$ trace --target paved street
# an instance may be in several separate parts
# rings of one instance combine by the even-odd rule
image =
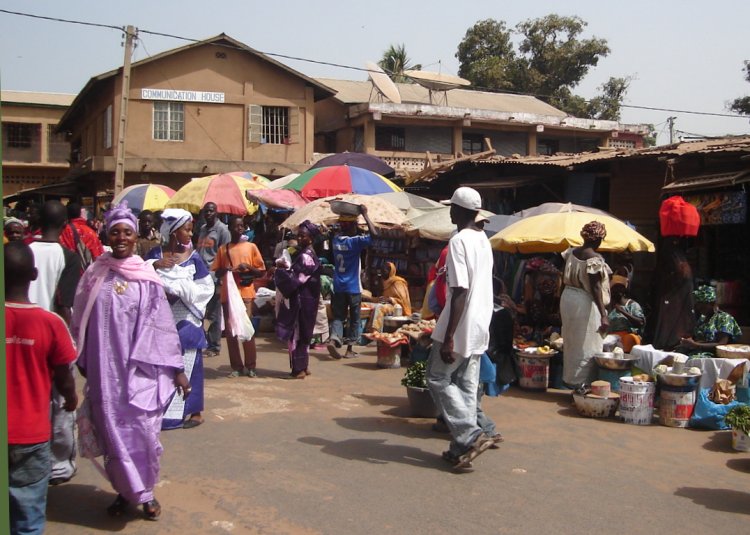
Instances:
[[[496,420],[506,439],[500,450],[489,450],[475,461],[475,471],[456,474],[439,457],[447,445],[446,438],[431,431],[431,421],[409,418],[404,388],[399,384],[404,370],[376,369],[374,345],[363,349],[361,359],[333,361],[325,350],[312,352],[310,377],[304,380],[283,380],[289,371],[286,351],[269,336],[258,340],[260,378],[230,378],[226,348],[220,356],[206,361],[206,424],[194,429],[163,432],[164,450],[161,481],[157,494],[164,512],[156,524],[142,520],[138,510],[119,520],[108,517],[104,511],[116,495],[89,461],[80,461],[78,474],[70,483],[49,489],[48,535],[117,532],[125,534],[197,533],[332,534],[371,533],[596,533],[619,534],[650,533],[746,533],[750,520],[750,454],[731,451],[729,432],[706,432],[654,426],[645,427],[579,417],[570,403],[570,394],[558,391],[541,394],[512,389],[498,398],[485,398],[485,411]]]

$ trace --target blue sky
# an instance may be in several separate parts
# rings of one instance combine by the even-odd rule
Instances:
[[[4,0],[2,9],[117,26],[131,24],[141,29],[199,39],[224,32],[258,50],[361,68],[366,60],[378,60],[388,45],[403,43],[414,62],[423,64],[423,69],[455,74],[458,70],[455,50],[469,27],[486,17],[504,21],[511,27],[521,21],[550,14],[577,15],[589,23],[584,35],[607,39],[612,53],[598,64],[575,91],[584,97],[595,97],[597,87],[611,76],[633,76],[625,104],[725,114],[727,101],[750,93],[750,84],[743,79],[743,60],[750,59],[747,22],[750,18],[750,2],[739,0],[726,1],[672,0],[620,2],[588,1],[555,2],[548,0],[533,2],[475,0],[470,3],[441,0],[426,2],[391,1],[259,1],[129,0],[125,2],[69,0],[64,2],[44,0],[28,1]],[[0,84],[3,89],[78,93],[90,77],[121,65],[123,57],[120,31],[40,20],[0,13]],[[667,142],[666,118],[673,115],[677,131],[699,135],[750,134],[750,120],[625,108],[623,122],[654,124],[661,133],[659,143]],[[276,58],[309,76],[364,80],[366,74],[356,70]],[[183,45],[185,41],[142,34],[135,60]]]

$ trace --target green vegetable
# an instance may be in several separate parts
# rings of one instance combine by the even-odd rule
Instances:
[[[418,361],[407,368],[404,376],[401,381],[402,386],[409,386],[421,388],[427,388],[426,375],[426,361]]]
[[[724,419],[726,423],[736,430],[742,431],[746,434],[750,434],[750,405],[738,405],[730,410],[727,414]]]

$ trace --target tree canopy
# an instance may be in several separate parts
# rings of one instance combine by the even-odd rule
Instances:
[[[394,82],[405,83],[411,83],[411,80],[402,73],[408,70],[421,70],[421,64],[411,64],[411,60],[408,56],[404,44],[397,45],[391,44],[384,52],[382,58],[377,64],[390,75]]]
[[[730,103],[729,108],[730,110],[739,114],[746,115],[750,115],[750,96],[746,96],[737,98]],[[750,61],[746,60],[744,64],[745,77],[746,81],[750,82]]]
[[[544,17],[523,21],[510,30],[505,22],[492,19],[481,20],[468,29],[458,48],[456,56],[460,64],[459,75],[471,81],[475,88],[531,94],[572,115],[600,119],[619,120],[621,104],[630,83],[630,77],[611,78],[599,87],[601,94],[589,102],[574,94],[573,90],[599,61],[611,52],[605,39],[595,38],[584,39],[580,36],[588,24],[580,18],[551,14]],[[516,48],[513,43],[514,34],[520,38]]]

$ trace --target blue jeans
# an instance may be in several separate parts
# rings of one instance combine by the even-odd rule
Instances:
[[[50,472],[50,448],[49,441],[37,444],[25,445],[8,445],[9,461],[9,489],[11,534],[43,534],[45,526],[45,516],[48,484]]]
[[[358,343],[361,332],[360,316],[361,300],[361,293],[348,293],[334,292],[331,302],[333,319],[331,326],[331,338],[341,342],[344,335],[344,321],[347,321],[346,335],[343,339],[343,344],[352,345]]]
[[[453,439],[450,445],[450,451],[455,455],[461,455],[465,453],[483,430],[477,423],[477,402],[478,398],[480,354],[464,358],[454,354],[455,359],[453,363],[448,364],[443,361],[440,355],[442,343],[434,341],[427,364],[426,376],[428,388],[437,407],[449,428]]]

